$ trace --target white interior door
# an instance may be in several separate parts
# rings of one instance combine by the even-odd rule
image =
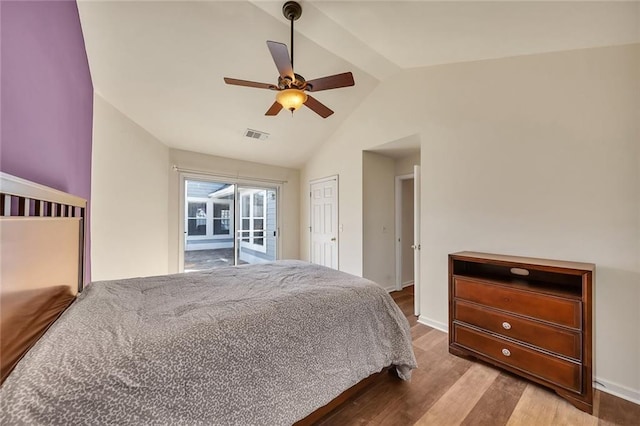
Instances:
[[[420,186],[421,179],[420,177],[420,166],[416,165],[414,167],[414,242],[413,246],[414,252],[414,312],[417,317],[420,313],[420,250],[421,248],[420,241]]]
[[[310,256],[311,262],[338,270],[338,183],[337,176],[325,179],[311,182],[310,187]]]

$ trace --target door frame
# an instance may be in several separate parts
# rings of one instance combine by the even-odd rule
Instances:
[[[422,216],[421,201],[421,165],[414,165],[414,248],[414,313],[418,318],[420,315],[421,281],[422,283],[421,270],[421,220]]]
[[[336,264],[336,269],[340,271],[340,234],[342,227],[340,224],[339,182],[339,175],[335,174],[321,178],[309,180],[308,191],[310,195],[308,204],[309,212],[309,220],[308,224],[309,236],[309,260],[311,263],[313,243],[312,238],[312,217],[313,213],[311,203],[311,196],[312,192],[311,187],[315,184],[332,180],[336,180],[336,214],[338,230],[336,238],[336,253],[337,257]]]
[[[414,186],[415,184],[415,176],[414,172],[409,174],[395,176],[395,239],[396,243],[395,256],[395,266],[396,274],[395,278],[396,290],[399,291],[403,289],[402,276],[402,243],[401,239],[402,235],[402,215],[403,211],[402,206],[402,184],[404,180],[414,179]]]
[[[277,235],[276,246],[276,259],[279,259],[282,252],[281,223],[281,210],[280,212],[281,201],[282,183],[236,178],[220,175],[205,173],[183,172],[179,170],[179,190],[178,241],[178,273],[184,273],[185,231],[185,210],[186,194],[185,189],[187,180],[198,180],[208,182],[221,182],[235,185],[234,208],[234,249],[235,257],[237,257],[236,240],[236,233],[235,228],[238,218],[238,186],[246,186],[272,189],[276,189],[276,200],[278,211],[276,218],[276,230]]]

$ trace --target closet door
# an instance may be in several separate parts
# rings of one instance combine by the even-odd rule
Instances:
[[[311,262],[331,268],[338,269],[338,183],[337,175],[332,177],[320,180],[310,182],[310,256]]]

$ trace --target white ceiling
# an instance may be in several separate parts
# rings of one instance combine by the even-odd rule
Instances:
[[[268,83],[276,83],[277,72],[266,46],[266,39],[289,43],[289,25],[280,12],[283,2],[259,1],[142,1],[132,2],[79,0],[79,9],[94,86],[97,93],[169,147],[289,167],[300,167],[382,80],[396,77],[402,69],[555,51],[640,42],[640,2],[599,2],[443,1],[302,1],[303,15],[295,24],[295,70],[308,79],[349,71],[354,72],[355,87],[318,92],[313,96],[336,112],[325,121],[305,107],[293,115],[284,110],[277,117],[265,117],[264,113],[274,101],[273,91],[224,85],[223,76]],[[271,134],[265,142],[242,136],[247,127]]]

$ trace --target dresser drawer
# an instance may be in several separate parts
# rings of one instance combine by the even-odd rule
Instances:
[[[538,319],[577,329],[581,329],[581,304],[580,300],[574,300],[527,291],[509,288],[467,278],[454,277],[454,296],[458,298]]]
[[[486,333],[454,323],[454,342],[458,345],[503,364],[552,383],[563,388],[580,393],[582,389],[582,370],[580,364],[536,351],[509,341],[492,336]]]
[[[496,333],[531,344],[546,350],[576,359],[581,359],[581,333],[552,326],[532,320],[521,318],[475,304],[457,300],[454,304],[454,319],[482,328],[491,332]]]

